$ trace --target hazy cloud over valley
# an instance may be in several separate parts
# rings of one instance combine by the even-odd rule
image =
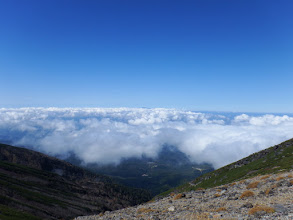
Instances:
[[[206,162],[211,163],[217,168],[255,152],[286,140],[293,137],[293,117],[286,115],[260,115],[225,113],[202,113],[172,109],[114,108],[25,108],[15,109],[1,108],[0,113],[0,141],[26,147],[48,154],[66,157],[71,153],[75,154],[86,163],[93,162],[104,163],[119,163],[120,158],[139,157],[143,154],[150,157],[156,157],[162,146],[167,145],[175,146],[190,157],[195,162]]]

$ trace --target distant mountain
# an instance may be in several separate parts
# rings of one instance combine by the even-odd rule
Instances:
[[[262,175],[283,172],[293,170],[293,139],[284,142],[253,154],[236,162],[233,163],[197,178],[193,181],[185,184],[175,189],[175,191],[186,191],[195,190],[199,188],[209,188],[230,183],[240,180],[250,178],[258,175]],[[168,192],[163,193],[168,195]],[[174,189],[170,190],[174,192]]]
[[[138,189],[132,189],[116,184],[109,178],[102,175],[94,174],[90,172],[66,162],[60,160],[31,150],[0,144],[0,219],[71,219],[76,216],[85,215],[123,208],[123,207],[132,206],[149,200],[150,196],[146,191]]]
[[[149,190],[153,196],[154,196],[171,188],[192,180],[197,177],[205,173],[213,170],[212,166],[208,164],[200,164],[192,163],[188,157],[188,156],[183,153],[176,148],[171,146],[164,146],[156,159],[143,156],[140,158],[131,158],[125,159],[117,166],[113,165],[101,166],[97,164],[89,164],[85,167],[96,173],[100,173],[109,176],[118,183],[132,187],[141,188]],[[82,163],[75,157],[73,156],[68,159],[69,161],[78,165]]]

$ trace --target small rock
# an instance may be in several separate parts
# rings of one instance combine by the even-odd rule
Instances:
[[[274,208],[276,212],[287,213],[288,213],[288,209],[283,206],[284,205],[278,204],[276,204],[272,207]]]
[[[238,200],[238,197],[228,197],[227,200]]]
[[[254,212],[254,216],[257,218],[262,218],[260,217],[264,215],[268,213],[264,211],[259,211],[255,213]]]
[[[289,185],[287,184],[290,183],[290,182],[291,181],[283,180],[277,183],[277,185],[278,187],[285,186]]]
[[[217,214],[212,217],[218,219],[222,217],[222,215],[221,214]]]
[[[171,203],[174,201],[170,200],[167,202]]]
[[[221,186],[223,187],[219,187],[219,189],[227,191],[226,190],[229,188],[226,186]]]
[[[221,195],[225,193],[226,191],[227,190],[222,190],[220,193]]]
[[[186,196],[187,200],[188,199],[192,198],[192,196],[193,195],[189,194],[187,195]]]
[[[240,207],[247,208],[253,208],[253,205],[251,203],[247,203],[243,205]]]
[[[168,211],[173,211],[171,212],[175,211],[175,207],[173,206],[172,206],[168,208]]]
[[[275,189],[271,189],[268,193],[268,195],[274,195],[275,193]]]

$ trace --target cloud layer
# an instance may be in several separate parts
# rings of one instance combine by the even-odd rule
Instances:
[[[120,158],[139,157],[143,154],[154,158],[165,144],[175,146],[190,157],[195,162],[207,162],[213,164],[215,168],[222,166],[246,156],[252,153],[289,139],[293,137],[293,117],[286,115],[260,115],[256,116],[245,114],[230,114],[202,113],[169,109],[150,109],[110,108],[29,108],[11,109],[1,108],[0,113],[0,141],[9,142],[18,146],[24,146],[48,154],[66,157],[71,153],[78,155],[85,163],[94,162],[105,164],[110,163],[119,163]]]

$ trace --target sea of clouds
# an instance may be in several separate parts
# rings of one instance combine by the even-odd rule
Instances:
[[[0,141],[18,146],[22,146],[51,155],[57,155],[64,158],[73,153],[85,163],[97,162],[103,164],[120,162],[121,158],[138,157],[144,155],[155,158],[164,145],[176,146],[180,150],[189,156],[191,160],[198,163],[205,162],[213,164],[217,168],[242,158],[250,154],[279,143],[293,137],[293,116],[268,114],[260,115],[229,113],[204,113],[172,109],[116,108],[21,108],[15,109],[1,108],[0,113]]]

